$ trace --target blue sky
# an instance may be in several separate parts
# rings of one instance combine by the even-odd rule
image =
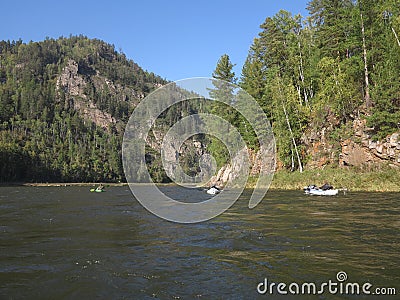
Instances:
[[[259,26],[268,16],[272,16],[282,8],[295,14],[299,13],[305,16],[308,0],[293,0],[271,1],[266,0],[230,1],[223,0],[205,1],[175,0],[167,1],[100,1],[17,1],[4,1],[1,5],[2,14],[0,30],[0,40],[16,40],[20,38],[25,42],[43,40],[47,37],[54,38],[65,36],[82,34],[92,38],[98,38],[115,45],[116,49],[123,52],[143,68],[169,80],[177,80],[192,77],[210,77],[220,56],[226,52],[236,65],[234,69],[238,78],[253,39],[260,31]]]

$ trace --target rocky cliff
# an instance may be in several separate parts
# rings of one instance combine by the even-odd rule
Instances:
[[[67,105],[78,111],[86,120],[94,122],[98,126],[107,129],[111,126],[116,124],[116,119],[109,113],[101,110],[94,105],[94,100],[84,92],[87,88],[89,80],[94,83],[97,88],[101,88],[102,83],[109,86],[111,91],[117,95],[117,90],[111,82],[105,78],[97,74],[92,78],[85,77],[78,73],[79,67],[77,62],[69,58],[66,65],[63,69],[57,80],[56,87],[58,101],[61,101],[61,91],[66,99]]]
[[[309,158],[307,163],[307,167],[312,168],[322,168],[328,165],[343,167],[350,167],[369,168],[375,165],[387,164],[392,167],[400,167],[400,131],[387,136],[384,140],[375,140],[371,132],[373,129],[366,127],[366,119],[356,118],[352,123],[350,128],[345,131],[342,136],[335,136],[335,141],[331,135],[335,128],[335,122],[331,122],[329,127],[325,127],[319,132],[310,130],[304,138],[305,144],[307,145],[306,152]]]
[[[56,86],[57,101],[62,101],[61,97],[65,97],[65,105],[78,111],[84,119],[94,122],[98,126],[107,129],[116,124],[118,119],[114,117],[110,113],[96,105],[99,94],[104,93],[114,102],[124,102],[131,107],[137,104],[145,96],[143,92],[137,92],[132,88],[114,82],[96,71],[89,76],[82,71],[80,65],[74,59],[69,59],[57,79]],[[90,91],[96,91],[99,93],[94,93]],[[128,104],[128,99],[130,100]]]
[[[306,146],[305,153],[308,158],[305,164],[305,169],[320,169],[329,166],[344,168],[349,168],[354,167],[366,170],[379,166],[388,166],[400,170],[400,131],[387,136],[384,140],[375,140],[371,132],[372,128],[366,127],[366,119],[356,118],[343,136],[335,136],[336,140],[332,138],[332,134],[337,128],[338,123],[336,119],[331,119],[328,126],[319,131],[310,129],[303,137],[303,141]],[[237,176],[237,172],[232,164],[227,164],[220,169],[216,175],[211,178],[210,185],[224,186],[228,181]],[[251,175],[258,175],[262,166],[262,162],[259,151],[257,153],[250,149],[249,152],[250,161],[252,168]],[[278,160],[276,169],[278,170],[282,167]],[[237,160],[241,158],[236,158],[233,161]]]
[[[340,160],[339,161],[340,166],[356,166],[358,167],[369,166],[373,164],[378,164],[387,163],[390,167],[400,168],[400,131],[387,136],[385,140],[374,140],[369,132],[371,129],[366,127],[366,121],[358,119],[353,121],[353,128],[354,136],[341,141],[341,152],[339,155]]]
[[[271,174],[275,171],[276,167],[276,156],[274,156],[275,149],[275,145],[276,144],[272,143],[265,148],[255,151],[252,149],[248,149],[240,151],[231,161],[231,162],[222,167],[218,170],[217,174],[212,177],[211,178],[208,184],[210,186],[215,185],[219,187],[224,187],[228,181],[232,180],[243,174],[243,169],[241,168],[245,162],[245,151],[247,151],[248,156],[249,160],[249,164],[250,170],[248,175],[253,176],[258,176],[259,174],[263,174],[267,175]]]

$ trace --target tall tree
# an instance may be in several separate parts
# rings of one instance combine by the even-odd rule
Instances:
[[[366,47],[369,49],[368,54],[369,64],[373,67],[371,73],[371,95],[374,105],[372,110],[372,114],[368,120],[369,127],[373,127],[377,138],[381,139],[394,132],[400,128],[400,52],[396,35],[394,34],[400,30],[400,4],[398,0],[377,1],[363,0],[363,11],[365,16],[366,36]]]
[[[297,98],[296,91],[289,78],[281,76],[276,68],[268,70],[269,81],[266,94],[271,100],[272,112],[273,110],[272,119],[274,133],[277,139],[277,144],[278,156],[285,167],[289,167],[293,171],[297,169],[301,172],[303,172],[303,167],[301,151],[299,144],[300,140],[308,120],[306,117],[307,113],[306,108],[299,103]]]
[[[249,53],[243,66],[242,71],[240,82],[240,86],[244,89],[253,97],[260,103],[264,93],[265,88],[266,74],[266,68],[263,62],[263,56],[262,49],[259,38],[255,38],[253,44],[250,48]]]
[[[360,12],[361,25],[362,43],[363,52],[364,68],[365,89],[365,104],[367,108],[371,107],[372,105],[370,97],[369,78],[368,64],[367,57],[367,53],[365,37],[365,29],[362,12]]]
[[[238,112],[234,108],[230,107],[230,105],[234,98],[232,84],[235,84],[237,80],[235,74],[233,70],[234,64],[230,60],[229,55],[225,54],[220,57],[217,63],[216,67],[212,74],[213,78],[218,79],[213,83],[216,88],[210,91],[210,96],[218,100],[227,103],[225,104],[215,101],[211,107],[211,112],[221,116],[226,119],[229,123],[233,125],[237,125],[238,119]]]
[[[208,92],[212,98],[216,100],[212,102],[208,109],[211,114],[217,115],[224,119],[237,128],[240,124],[239,117],[239,113],[231,106],[234,99],[234,93],[232,84],[236,83],[236,78],[233,69],[234,65],[230,60],[229,55],[225,54],[220,57],[217,63],[216,67],[212,74],[213,78],[218,79],[213,82],[214,88]],[[211,136],[210,143],[207,148],[213,155],[217,162],[218,166],[221,166],[228,162],[229,156],[227,149],[220,140]],[[226,130],[227,135],[229,135],[229,126]]]
[[[213,78],[226,81],[232,83],[236,83],[237,78],[236,80],[235,74],[233,71],[234,64],[230,61],[230,59],[229,55],[225,54],[223,54],[219,59],[217,63],[216,67],[212,74]]]
[[[310,23],[315,28],[322,55],[341,59],[348,57],[351,53],[358,45],[354,45],[352,38],[354,29],[351,23],[354,4],[352,0],[312,0],[309,3],[307,8],[310,14]]]
[[[301,15],[292,16],[289,12],[281,10],[276,15],[271,18],[267,18],[265,22],[261,25],[262,31],[259,35],[260,43],[264,49],[261,51],[264,55],[262,60],[264,69],[267,74],[266,78],[265,89],[262,102],[267,104],[263,106],[271,110],[271,118],[274,130],[278,140],[278,155],[285,166],[289,166],[293,170],[298,169],[301,173],[303,170],[303,164],[299,144],[300,138],[305,128],[305,117],[310,109],[310,100],[312,96],[311,78],[305,78],[310,73],[308,70],[311,60],[307,52],[304,43],[304,39],[308,37],[302,35]]]

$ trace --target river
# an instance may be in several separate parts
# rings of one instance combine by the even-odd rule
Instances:
[[[300,191],[269,191],[263,201],[255,208],[249,211],[247,204],[251,190],[246,190],[234,206],[218,217],[206,222],[194,224],[176,224],[159,218],[146,211],[133,197],[128,187],[109,187],[105,193],[90,193],[88,187],[0,187],[0,299],[259,299],[281,298],[275,285],[265,292],[266,282],[286,283],[286,293],[291,283],[314,283],[319,287],[323,282],[336,281],[339,285],[338,272],[348,276],[341,283],[371,283],[373,294],[378,286],[386,293],[396,291],[398,297],[400,290],[400,193],[349,193],[331,197],[306,196]],[[292,296],[296,299],[340,299],[351,297],[346,294],[325,289],[317,297],[306,294]],[[182,193],[181,188],[161,187],[180,198],[191,197]]]

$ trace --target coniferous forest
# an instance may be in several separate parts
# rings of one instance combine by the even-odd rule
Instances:
[[[353,126],[355,121],[365,121],[366,134],[373,141],[383,140],[400,129],[400,2],[396,0],[311,0],[308,5],[309,16],[294,15],[284,10],[266,18],[252,44],[241,74],[236,76],[228,54],[221,55],[212,76],[238,84],[257,100],[271,121],[276,139],[279,167],[293,171],[307,168],[315,157],[310,154],[310,137],[315,135],[314,140],[323,138],[325,144],[331,144],[331,149],[339,149],[341,141],[348,139],[357,142]],[[121,158],[121,144],[125,124],[134,108],[148,93],[168,82],[154,74],[143,70],[134,62],[105,42],[80,36],[48,38],[40,42],[0,41],[0,182],[25,181],[43,182],[50,181],[116,182],[124,180]],[[253,133],[248,131],[246,121],[230,109],[224,109],[222,116],[239,128],[250,148],[257,149],[257,142]],[[161,171],[156,149],[150,144],[145,158],[156,181],[169,181]],[[171,125],[186,112],[198,109],[183,104],[162,114],[159,127]],[[215,139],[201,140],[218,160],[220,165],[225,162],[225,150]],[[334,155],[329,154],[326,163],[338,167],[340,150]],[[189,152],[183,162],[191,170],[196,154]],[[212,105],[207,108],[211,113],[216,107]],[[246,48],[250,45],[237,45]]]
[[[313,0],[308,3],[309,16],[305,18],[282,10],[272,17],[268,17],[260,27],[260,32],[251,46],[239,80],[239,85],[254,97],[264,109],[272,123],[277,143],[279,163],[285,168],[301,171],[310,160],[310,139],[321,139],[321,132],[324,132],[324,143],[334,145],[328,148],[333,151],[341,147],[340,142],[348,138],[356,141],[353,125],[355,120],[365,121],[366,137],[375,141],[379,140],[384,141],[388,135],[400,131],[400,2],[396,0],[379,1],[365,0]],[[229,58],[222,56],[217,69],[221,70],[230,63],[223,62]],[[338,165],[340,148],[336,155],[326,163]],[[225,79],[230,80],[234,77],[225,70]]]
[[[121,159],[121,144],[124,126],[135,104],[157,85],[165,84],[165,80],[151,73],[145,72],[135,63],[116,51],[113,46],[99,40],[91,40],[83,36],[72,36],[68,38],[48,39],[42,42],[31,42],[26,44],[21,41],[0,41],[0,177],[2,181],[117,181],[124,180]]]

